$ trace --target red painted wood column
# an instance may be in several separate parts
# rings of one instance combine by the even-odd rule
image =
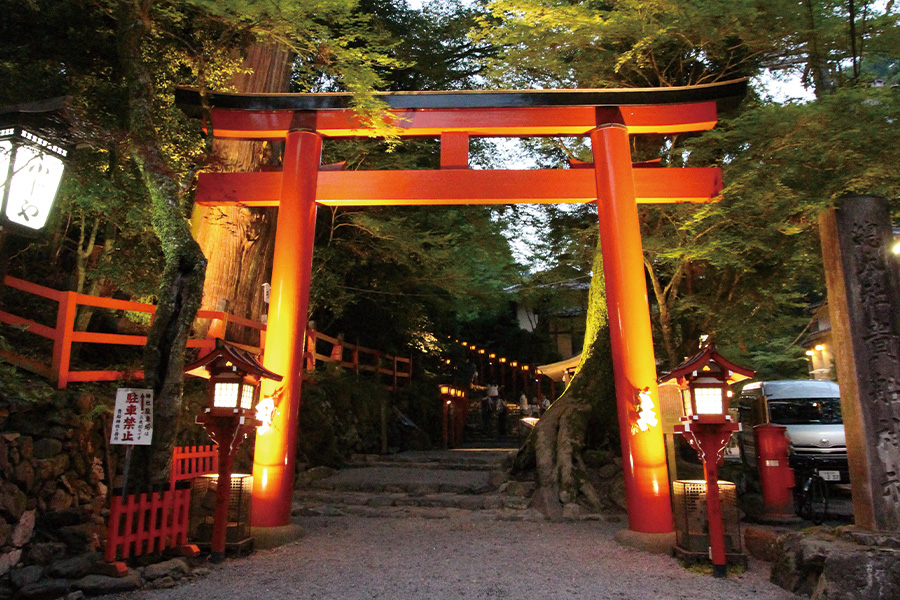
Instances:
[[[670,499],[665,447],[660,418],[656,370],[637,208],[635,197],[628,132],[617,109],[598,109],[598,128],[590,134],[595,167],[600,231],[619,420],[625,477],[629,529],[642,533],[668,533],[674,530]]]
[[[322,142],[321,137],[313,131],[301,130],[288,132],[284,156],[281,195],[278,213],[269,309],[263,363],[266,368],[283,376],[282,383],[263,378],[261,393],[263,398],[274,397],[276,408],[270,429],[264,434],[257,434],[254,454],[251,526],[269,527],[289,525],[293,486],[303,366],[303,348],[306,331],[316,213],[316,189]]]

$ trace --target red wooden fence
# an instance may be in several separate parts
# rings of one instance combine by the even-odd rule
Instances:
[[[129,373],[115,370],[71,370],[72,343],[79,343],[142,346],[146,344],[146,336],[74,331],[75,319],[79,305],[144,313],[153,316],[156,306],[149,304],[98,297],[67,291],[59,291],[6,275],[4,285],[16,290],[53,301],[58,304],[55,327],[39,323],[29,318],[0,310],[0,323],[24,328],[26,332],[52,341],[52,356],[49,364],[10,350],[0,349],[0,359],[51,380],[61,389],[65,389],[69,383],[91,381],[113,381],[127,377],[143,378],[142,370]],[[411,376],[411,359],[403,357],[397,357],[364,347],[348,344],[310,329],[306,346],[306,362],[308,370],[314,370],[316,361],[330,363],[339,362],[344,368],[375,373],[380,381],[385,376],[390,377],[389,388],[396,390],[401,379],[409,380]],[[225,339],[228,326],[233,325],[258,331],[260,336],[260,347],[231,343],[254,354],[260,354],[265,340],[265,324],[219,311],[198,311],[197,318],[212,320],[206,338],[188,340],[187,347],[200,349],[201,354],[210,351],[214,348],[216,338]],[[329,354],[320,354],[315,350],[318,342],[331,345]],[[347,352],[351,355],[348,361],[344,358]]]
[[[191,489],[189,485],[175,483],[192,479],[201,475],[218,473],[218,451],[215,445],[175,447],[170,471],[170,488],[163,492],[157,493],[112,497],[108,526],[105,559],[109,562],[159,551],[169,548],[179,548],[187,545],[188,521]]]
[[[147,494],[131,495],[124,497],[117,495],[112,498],[108,523],[105,559],[110,562],[135,556],[159,552],[168,548],[176,549],[187,545],[188,516],[191,490],[189,486],[178,486],[162,492],[154,492]]]
[[[218,445],[204,445],[202,446],[178,446],[174,448],[172,463],[170,471],[170,487],[174,487],[176,481],[192,479],[201,475],[218,474]]]
[[[307,331],[307,338],[305,346],[305,364],[308,371],[314,370],[316,362],[328,364],[337,364],[356,373],[365,372],[374,373],[379,382],[388,379],[387,387],[395,392],[399,388],[401,379],[410,380],[412,375],[412,363],[410,358],[390,355],[380,351],[349,343],[339,338],[334,338],[316,331],[311,323]],[[327,353],[318,352],[319,347],[327,349]]]

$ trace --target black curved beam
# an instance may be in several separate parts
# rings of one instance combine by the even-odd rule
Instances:
[[[375,96],[385,102],[390,109],[522,108],[527,107],[601,106],[639,106],[694,103],[716,101],[720,110],[726,110],[736,105],[747,93],[747,78],[725,82],[685,87],[586,89],[556,90],[490,91],[376,92]],[[269,111],[310,111],[348,109],[353,96],[349,93],[261,94],[207,93],[207,99],[211,108],[238,110]],[[188,115],[199,116],[201,111],[200,92],[192,88],[177,88],[175,96],[176,104]]]

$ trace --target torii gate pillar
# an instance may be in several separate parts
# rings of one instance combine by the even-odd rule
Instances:
[[[629,522],[629,530],[640,533],[669,533],[674,530],[664,440],[658,409],[658,394],[650,318],[628,134],[618,110],[598,109],[598,127],[590,135],[595,168],[600,234],[616,392]]]
[[[316,132],[291,130],[287,135],[285,149],[280,201],[277,219],[271,295],[263,360],[263,364],[268,370],[284,375],[281,383],[266,379],[262,380],[261,396],[274,398],[276,407],[270,429],[264,434],[257,434],[254,453],[251,522],[254,527],[274,527],[289,524],[292,499],[303,366],[303,348],[306,332],[316,215],[316,198],[317,176],[321,155],[322,139]]]

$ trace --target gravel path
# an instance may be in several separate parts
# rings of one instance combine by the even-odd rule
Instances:
[[[298,542],[212,566],[210,573],[172,588],[107,596],[111,600],[215,600],[248,599],[356,600],[383,599],[393,600],[496,599],[599,600],[603,599],[690,600],[794,600],[798,597],[768,582],[769,565],[752,560],[748,572],[719,579],[682,568],[674,558],[646,553],[619,545],[612,538],[622,525],[590,521],[555,523],[487,520],[476,513],[463,512],[447,519],[402,518],[318,517],[299,519],[307,533]]]

